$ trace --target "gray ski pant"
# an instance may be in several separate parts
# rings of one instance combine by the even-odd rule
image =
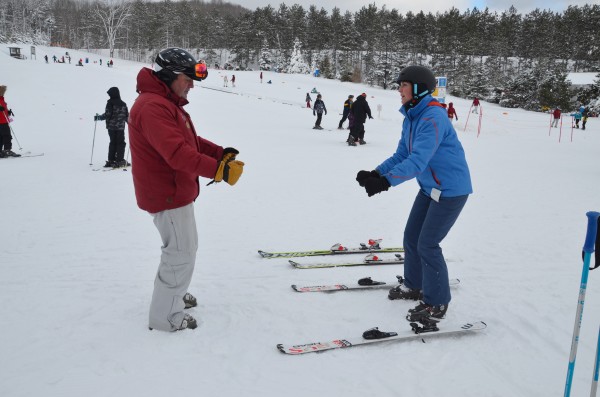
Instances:
[[[155,329],[166,331],[176,331],[180,326],[184,317],[184,305],[183,298],[187,291],[193,274],[198,246],[198,237],[194,213],[193,202],[183,207],[152,214],[154,223],[160,234],[163,243],[160,263],[154,284],[154,288],[149,316],[149,327]]]

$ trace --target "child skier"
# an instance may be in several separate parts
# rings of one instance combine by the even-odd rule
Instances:
[[[4,95],[8,87],[4,85],[0,85],[0,158],[13,157],[21,157],[21,155],[13,152],[12,149],[12,138],[10,126],[10,121],[9,116],[15,116],[10,108],[9,110],[7,103],[5,102]]]
[[[323,114],[327,115],[327,110],[325,105],[321,98],[322,98],[321,94],[318,94],[313,109],[313,115],[317,115],[317,119],[313,128],[313,129],[317,129],[321,130],[324,129],[320,126]]]
[[[452,102],[451,101],[448,105],[447,113],[448,117],[451,122],[453,121],[453,118],[456,118],[456,121],[458,121],[458,117],[455,109]]]

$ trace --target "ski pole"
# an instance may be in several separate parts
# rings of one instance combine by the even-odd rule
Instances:
[[[590,397],[596,397],[596,396],[598,385],[599,368],[600,364],[600,330],[599,328],[597,347],[596,351],[596,355],[594,371],[593,379],[591,389]]]
[[[9,122],[9,117],[7,112],[5,111],[3,111],[5,117],[9,126],[9,128],[16,141],[18,146],[19,146],[19,150],[22,150],[22,148],[18,140],[13,128],[12,128],[10,120]]]
[[[598,220],[600,213],[590,211],[585,214],[588,218],[588,223],[586,237],[583,249],[584,255],[584,260],[578,302],[571,347],[565,389],[564,397],[569,397],[572,383],[576,357],[584,305],[591,255],[594,251],[594,247],[598,226]]]
[[[98,114],[96,114],[95,121],[94,119],[95,123],[93,137],[92,149],[90,161],[90,166],[93,165],[93,154],[94,150],[95,138],[97,123],[97,118]]]

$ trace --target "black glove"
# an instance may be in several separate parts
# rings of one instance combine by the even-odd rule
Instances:
[[[233,158],[234,157],[240,152],[236,149],[231,147],[227,147],[223,149],[223,157],[224,157],[228,154],[232,153],[234,154]]]
[[[313,112],[313,116],[316,116],[316,112],[314,110]]]
[[[14,118],[14,114],[12,110],[13,109],[9,109],[8,114],[9,116],[13,116]]]
[[[456,116],[456,121],[458,121],[458,116]]]
[[[327,111],[325,111],[324,114],[327,115]]]
[[[101,115],[97,114],[94,116],[94,121],[98,121],[101,120],[100,116]]]
[[[0,106],[0,112],[3,112],[5,109],[3,106]]]
[[[383,191],[387,191],[390,185],[385,177],[373,178],[375,177],[370,177],[364,181],[364,186],[367,193],[369,197],[382,192]]]
[[[373,177],[374,178],[378,178],[381,176],[377,170],[368,171],[362,170],[357,173],[356,180],[362,188],[363,187],[365,186],[364,182],[369,178]]]
[[[373,117],[369,115],[369,119],[373,119]]]

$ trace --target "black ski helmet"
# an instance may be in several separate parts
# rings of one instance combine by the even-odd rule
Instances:
[[[434,92],[436,88],[436,80],[431,70],[423,66],[414,65],[406,67],[401,71],[397,81],[398,85],[402,82],[409,82],[413,84],[413,98],[418,101],[423,97]]]
[[[164,80],[172,81],[176,79],[176,74],[184,74],[193,80],[200,81],[204,80],[207,76],[208,72],[204,61],[197,62],[195,58],[187,51],[180,48],[172,47],[163,50],[159,52],[155,60],[155,72]]]

